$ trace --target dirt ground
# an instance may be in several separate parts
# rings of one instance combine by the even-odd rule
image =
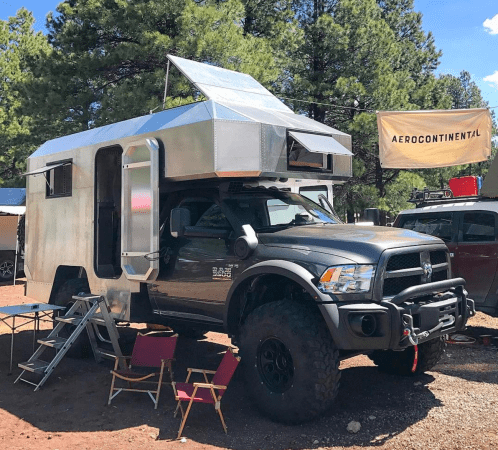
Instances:
[[[111,378],[109,360],[98,364],[92,359],[80,360],[65,358],[39,392],[33,392],[32,387],[24,383],[13,384],[19,370],[16,365],[12,375],[8,375],[10,348],[9,328],[0,324],[0,449],[112,449],[116,448],[153,449],[184,448],[188,450],[214,448],[242,450],[263,449],[364,449],[407,450],[414,449],[455,450],[465,449],[494,450],[498,448],[498,352],[496,347],[483,345],[478,336],[486,334],[498,337],[498,320],[480,313],[472,319],[465,334],[478,338],[472,345],[448,344],[446,355],[434,370],[423,376],[403,378],[380,373],[367,357],[359,356],[343,362],[340,392],[333,408],[318,420],[299,426],[286,426],[272,422],[259,414],[245,394],[243,383],[237,373],[222,401],[222,407],[229,431],[226,436],[211,405],[196,404],[192,409],[184,434],[186,443],[175,440],[180,421],[173,417],[175,404],[171,389],[165,385],[157,411],[146,394],[124,393],[115,398],[111,406],[106,405]],[[186,367],[216,368],[229,341],[225,336],[211,332],[204,340],[179,339],[175,365],[175,378],[180,381],[186,376]],[[27,360],[32,353],[32,329],[29,325],[16,332],[14,363]],[[30,299],[23,296],[23,281],[17,287],[0,285],[0,306],[29,303]],[[120,329],[131,343],[137,330],[134,326]],[[346,426],[352,421],[360,422],[361,430],[351,435]]]

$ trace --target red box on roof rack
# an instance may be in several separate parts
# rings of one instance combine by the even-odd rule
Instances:
[[[465,176],[467,177],[453,178],[449,180],[449,187],[453,193],[454,197],[469,196],[474,196],[478,195],[478,177],[474,176]]]

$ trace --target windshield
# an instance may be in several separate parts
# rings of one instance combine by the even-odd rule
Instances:
[[[300,195],[286,192],[266,190],[261,192],[251,190],[250,192],[234,195],[224,201],[229,210],[235,215],[242,225],[247,224],[251,225],[255,231],[270,231],[289,227],[316,224],[332,224],[339,223],[338,219],[334,217],[334,215],[312,201]]]

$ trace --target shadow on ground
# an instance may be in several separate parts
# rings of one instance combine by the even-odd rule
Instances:
[[[469,326],[465,331],[460,334],[474,338],[476,342],[469,344],[447,344],[446,352],[438,365],[436,366],[435,371],[447,375],[461,378],[468,381],[498,384],[498,348],[494,345],[483,345],[481,337],[483,335],[494,336],[498,337],[498,330],[496,329],[479,326]]]
[[[225,435],[212,405],[196,404],[192,409],[183,435],[194,441],[223,448],[248,449],[267,449],[308,448],[314,445],[341,446],[381,445],[394,436],[427,416],[428,411],[441,404],[426,386],[434,379],[429,375],[413,378],[401,378],[380,373],[365,357],[365,365],[347,368],[342,371],[341,389],[334,407],[319,419],[299,426],[288,426],[271,422],[260,414],[245,395],[244,385],[239,374],[235,377],[223,399],[222,406],[230,433]],[[154,411],[153,404],[146,393],[121,393],[107,407],[107,401],[111,378],[109,371],[112,365],[111,360],[98,364],[92,359],[80,360],[65,358],[40,391],[34,393],[32,387],[24,383],[12,384],[20,370],[15,368],[13,376],[7,376],[11,336],[4,334],[0,336],[0,408],[44,431],[51,432],[117,431],[146,424],[160,429],[159,440],[175,439],[180,420],[173,415],[176,404],[170,387],[164,385],[158,409]],[[180,339],[177,348],[174,379],[183,381],[188,366],[217,369],[226,347],[206,340]],[[31,355],[32,333],[28,330],[17,333],[14,361],[26,361]],[[351,419],[360,422],[362,427],[358,434],[350,434],[345,430]],[[137,330],[126,328],[120,332],[128,337],[127,342],[132,342]]]
[[[16,279],[16,281],[15,285],[18,286],[22,286],[26,285],[26,279],[22,278],[24,279]],[[0,283],[0,287],[7,286],[14,286],[14,282],[12,281],[3,281],[1,282]]]

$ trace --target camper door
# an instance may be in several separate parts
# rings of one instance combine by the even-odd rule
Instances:
[[[122,215],[121,264],[127,278],[131,280],[144,281],[153,281],[157,278],[159,264],[159,143],[154,139],[144,139],[130,144],[124,149],[123,158],[122,202],[123,208]]]

